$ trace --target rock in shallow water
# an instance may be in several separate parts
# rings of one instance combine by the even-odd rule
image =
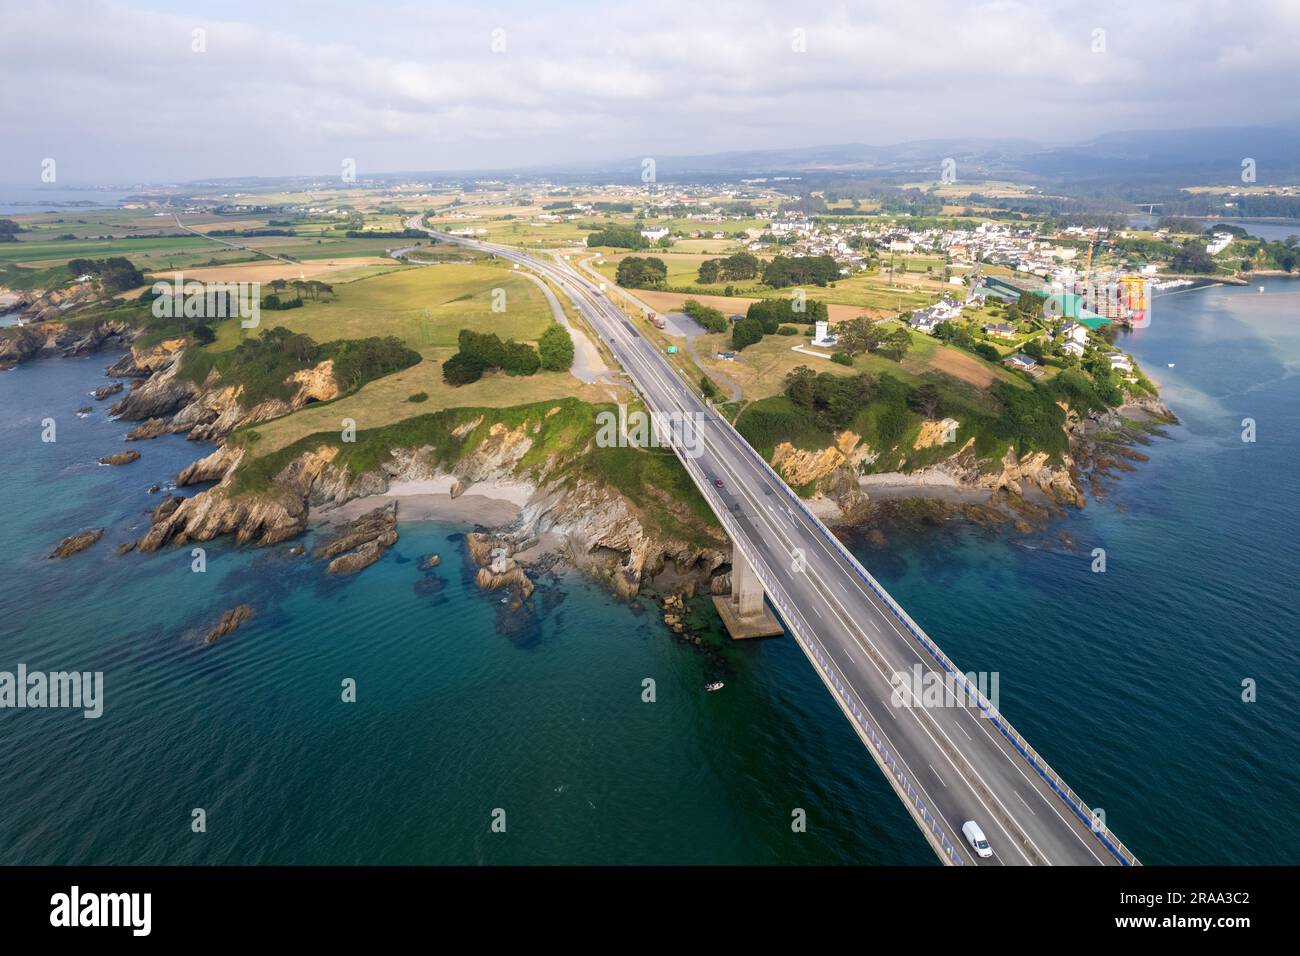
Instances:
[[[105,529],[98,529],[81,531],[64,539],[56,549],[50,554],[48,558],[65,558],[85,550],[100,540]]]
[[[130,463],[136,461],[141,457],[140,452],[133,450],[129,450],[102,457],[98,459],[99,463],[107,465],[121,465]]]
[[[216,627],[209,631],[205,639],[205,643],[211,644],[237,629],[254,616],[255,612],[253,606],[242,604],[225,612]]]
[[[313,549],[313,556],[318,559],[331,559],[326,571],[332,574],[345,574],[354,573],[376,562],[398,539],[396,520],[396,502],[375,509],[337,528],[331,537]]]

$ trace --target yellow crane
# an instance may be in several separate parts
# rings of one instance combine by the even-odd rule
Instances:
[[[1094,228],[1094,232],[1090,240],[1086,257],[1085,270],[1083,277],[1083,283],[1085,290],[1090,277],[1093,254],[1098,236],[1098,230]]]

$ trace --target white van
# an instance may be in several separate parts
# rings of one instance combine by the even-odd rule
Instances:
[[[978,856],[982,858],[989,858],[993,856],[993,852],[980,827],[975,821],[966,821],[962,827],[962,833]]]

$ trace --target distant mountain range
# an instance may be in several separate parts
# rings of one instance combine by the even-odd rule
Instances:
[[[1052,145],[1017,139],[955,138],[912,141],[891,145],[844,144],[678,156],[656,156],[656,177],[662,181],[698,179],[794,176],[819,180],[846,177],[899,183],[919,179],[937,179],[944,158],[953,158],[962,179],[1001,178],[1055,185],[1066,183],[1099,187],[1122,183],[1241,185],[1242,159],[1255,159],[1258,183],[1300,183],[1300,131],[1265,127],[1215,128],[1110,132],[1078,145]],[[620,160],[512,171],[516,174],[539,173],[569,179],[638,180],[641,167],[640,156]]]
[[[954,160],[959,181],[1007,180],[1040,186],[1044,191],[1090,200],[1141,202],[1178,198],[1180,187],[1193,185],[1242,186],[1242,160],[1254,159],[1257,184],[1300,185],[1300,130],[1268,127],[1211,127],[1191,129],[1109,132],[1075,145],[1047,144],[1024,139],[946,138],[910,141],[891,145],[844,144],[731,151],[692,155],[654,155],[657,182],[709,182],[787,178],[790,193],[846,185],[874,187],[938,181],[945,158]],[[459,185],[485,179],[516,181],[543,178],[557,183],[640,182],[643,155],[619,159],[498,169],[470,169],[436,172],[412,170],[367,175],[365,183],[429,182]],[[263,191],[277,188],[326,189],[337,187],[337,174],[316,176],[238,177],[185,183],[181,188]]]

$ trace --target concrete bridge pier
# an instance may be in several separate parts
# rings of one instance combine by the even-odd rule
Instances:
[[[731,594],[712,597],[716,608],[733,640],[780,635],[784,633],[784,628],[765,602],[763,586],[753,568],[740,549],[733,544],[731,582]]]

